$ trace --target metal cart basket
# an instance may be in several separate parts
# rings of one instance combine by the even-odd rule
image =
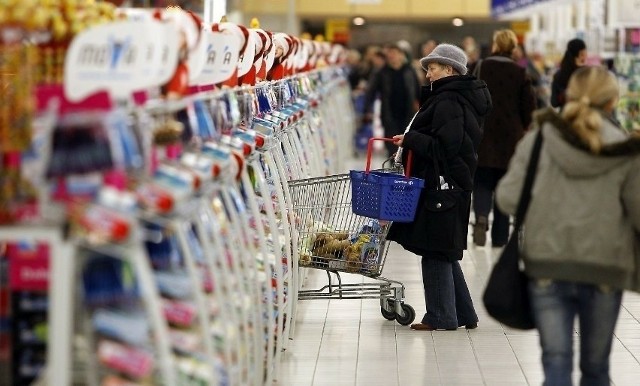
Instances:
[[[382,316],[389,320],[395,320],[402,325],[409,325],[415,318],[415,310],[409,305],[404,303],[404,284],[381,276],[388,250],[387,234],[391,223],[357,215],[352,212],[351,191],[351,182],[349,174],[341,174],[330,176],[289,181],[295,219],[295,227],[298,235],[299,263],[301,267],[326,270],[329,283],[318,290],[301,290],[298,297],[301,300],[318,299],[380,299]],[[377,281],[358,283],[342,283],[341,272],[362,275]],[[333,280],[332,273],[337,279],[337,285]]]

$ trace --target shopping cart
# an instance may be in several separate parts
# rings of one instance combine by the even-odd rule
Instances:
[[[415,318],[415,310],[409,305],[404,303],[404,283],[381,276],[389,246],[386,238],[391,222],[364,217],[353,213],[352,206],[352,183],[349,173],[330,176],[295,180],[289,182],[295,218],[294,222],[298,237],[299,263],[301,267],[326,270],[329,284],[314,290],[300,290],[298,296],[299,300],[322,299],[380,299],[382,316],[388,320],[395,320],[402,325],[409,325]],[[376,280],[359,283],[343,283],[340,273],[358,274]],[[335,275],[337,284],[332,280]]]

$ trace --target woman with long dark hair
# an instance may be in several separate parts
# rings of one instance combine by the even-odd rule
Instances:
[[[552,106],[562,108],[566,101],[565,92],[571,76],[577,69],[585,65],[587,54],[586,43],[582,40],[577,38],[569,41],[558,71],[555,74],[552,81],[551,90],[551,96],[550,101]]]

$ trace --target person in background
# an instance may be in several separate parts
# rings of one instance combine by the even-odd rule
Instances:
[[[501,247],[508,241],[510,224],[509,217],[500,211],[494,204],[494,194],[497,183],[505,173],[517,142],[521,139],[531,122],[535,104],[534,90],[525,69],[516,64],[512,58],[512,54],[517,45],[517,37],[512,30],[505,29],[494,32],[491,55],[477,63],[474,69],[474,75],[485,82],[492,96],[493,108],[485,121],[483,138],[478,149],[478,167],[474,179],[473,202],[475,221],[473,229],[473,241],[476,246],[486,245],[486,232],[489,228],[489,214],[493,212],[493,221],[491,225],[491,238],[493,247]]]
[[[429,55],[435,48],[440,43],[435,39],[429,39],[421,45],[421,53],[422,57],[425,57]]]
[[[373,55],[371,58],[372,70],[372,71],[369,78],[371,78],[375,72],[376,72],[385,66],[386,62],[386,56],[381,50],[377,50]]]
[[[517,64],[524,68],[531,81],[532,86],[534,90],[536,99],[536,108],[542,108],[548,106],[548,94],[541,74],[528,56],[523,44],[518,44],[512,53],[512,57]]]
[[[585,65],[587,54],[587,50],[585,42],[582,40],[577,38],[569,41],[567,47],[560,64],[559,70],[554,74],[551,86],[551,95],[550,100],[551,106],[562,109],[565,103],[565,90],[572,74],[579,68]]]
[[[429,82],[426,76],[426,71],[422,67],[420,63],[420,58],[428,56],[439,43],[434,39],[429,39],[420,46],[420,50],[421,56],[418,58],[412,61],[412,65],[416,73],[420,86],[428,86]]]
[[[362,78],[362,73],[361,69],[362,65],[362,59],[361,54],[356,49],[351,49],[347,51],[346,61],[348,68],[348,75],[347,77],[352,91],[358,89],[360,85]]]
[[[387,47],[387,62],[383,68],[373,74],[368,84],[365,102],[365,121],[371,121],[373,117],[372,111],[375,100],[379,96],[381,103],[380,117],[385,137],[390,138],[403,132],[414,113],[418,110],[419,92],[418,80],[415,73],[407,61],[405,53],[399,46],[394,44]],[[384,142],[389,157],[396,152],[396,147],[390,142]]]
[[[413,60],[412,48],[410,43],[406,40],[402,39],[404,40],[399,40],[396,44],[398,45],[397,46],[401,48],[405,54],[408,63],[411,63]]]
[[[542,364],[545,378],[544,385],[572,386],[574,319],[578,316],[579,324],[581,385],[609,385],[609,361],[614,331],[620,308],[623,290],[639,291],[640,255],[634,248],[640,229],[640,136],[630,136],[610,119],[619,94],[616,78],[602,67],[584,67],[574,72],[566,90],[566,103],[560,114],[550,107],[536,114],[533,129],[519,143],[508,170],[497,189],[497,203],[504,212],[514,214],[519,201],[527,167],[538,131],[542,131],[543,141],[529,208],[525,219],[522,248],[533,312],[542,350]]]
[[[471,70],[475,64],[480,58],[481,54],[481,48],[476,41],[472,36],[465,36],[462,41],[461,46],[467,56],[468,69]]]
[[[482,123],[491,106],[491,97],[485,83],[467,75],[466,54],[458,47],[448,44],[440,44],[427,56],[420,61],[427,71],[430,87],[423,87],[423,102],[406,133],[393,136],[394,143],[413,153],[412,176],[424,179],[426,188],[434,189],[440,182],[433,163],[435,142],[442,153],[448,165],[449,175],[454,184],[467,192],[467,217],[462,229],[467,229],[473,180],[477,159],[477,150],[482,134]],[[394,222],[389,231],[387,238],[397,242],[407,250],[422,256],[421,262],[426,311],[420,323],[412,324],[410,328],[422,331],[453,330],[463,326],[467,329],[477,328],[478,319],[459,261],[463,256],[463,250],[434,244],[434,240],[448,240],[453,237],[439,229],[432,229],[428,231],[419,225],[425,223],[423,217],[431,214],[424,208],[427,204],[423,196],[419,202],[415,220],[409,223]],[[465,230],[461,240],[457,240],[455,244],[466,245],[467,234]],[[408,161],[404,150],[402,162]],[[438,167],[444,171],[444,164]]]

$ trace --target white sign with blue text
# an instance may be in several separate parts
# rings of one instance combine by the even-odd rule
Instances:
[[[178,34],[174,27],[168,23],[136,20],[137,21],[122,21],[96,26],[82,32],[72,41],[65,58],[64,91],[67,98],[71,101],[79,101],[99,91],[107,91],[113,99],[127,99],[133,92],[159,86],[170,79],[176,68],[178,59]]]

